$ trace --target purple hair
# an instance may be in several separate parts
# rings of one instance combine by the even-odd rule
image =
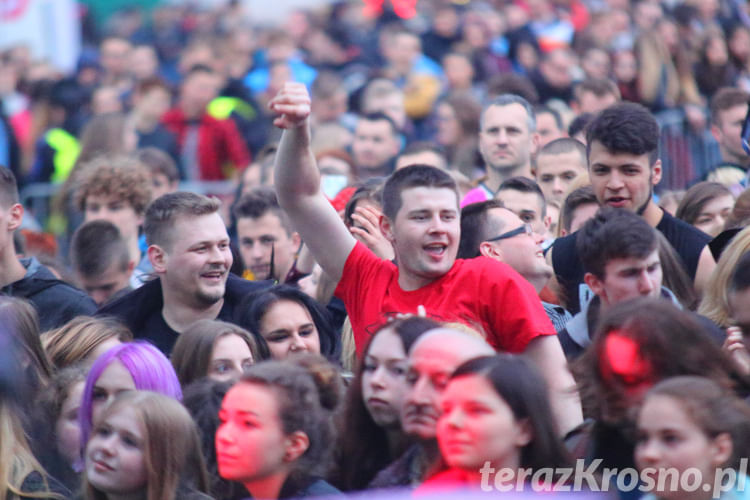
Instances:
[[[79,414],[82,447],[85,447],[92,429],[92,403],[94,386],[105,369],[115,360],[119,361],[131,375],[134,381],[136,389],[156,392],[175,399],[181,402],[182,392],[178,379],[172,365],[164,354],[152,344],[142,341],[123,343],[108,350],[97,358],[87,376]]]

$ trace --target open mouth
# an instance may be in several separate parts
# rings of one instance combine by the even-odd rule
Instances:
[[[607,199],[607,204],[614,207],[620,207],[624,205],[628,202],[628,199],[623,197],[612,197]]]
[[[425,252],[435,257],[441,257],[446,252],[447,248],[447,244],[441,243],[434,243],[423,246]]]
[[[212,271],[210,272],[202,273],[200,277],[210,280],[218,281],[222,279],[225,274],[225,271]]]

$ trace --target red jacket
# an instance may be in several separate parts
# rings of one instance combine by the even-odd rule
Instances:
[[[250,162],[250,154],[235,124],[231,119],[219,120],[204,112],[200,120],[198,135],[198,160],[201,180],[223,180],[227,178],[224,169],[228,165],[238,170],[243,170]],[[167,128],[176,135],[180,148],[182,148],[188,123],[182,110],[176,107],[164,114],[162,121]]]

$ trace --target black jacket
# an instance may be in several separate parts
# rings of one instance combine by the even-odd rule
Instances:
[[[163,299],[160,279],[154,279],[135,290],[120,298],[101,307],[96,314],[112,316],[123,322],[133,333],[135,338],[148,339],[169,356],[179,334],[167,325],[162,316]],[[248,294],[270,286],[270,281],[258,282],[245,280],[229,273],[226,285],[223,306],[216,319],[237,324],[235,318],[235,309],[242,299]],[[246,329],[248,325],[239,325]]]
[[[81,315],[93,315],[97,309],[93,300],[82,291],[59,279],[34,257],[27,259],[22,259],[21,262],[27,271],[23,278],[0,289],[1,294],[27,299],[33,304],[39,315],[40,328],[42,332],[59,327],[75,317]]]

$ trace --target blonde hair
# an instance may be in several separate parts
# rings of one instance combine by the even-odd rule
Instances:
[[[32,454],[25,432],[15,409],[6,401],[0,401],[0,479],[4,482],[0,489],[0,500],[6,500],[6,498],[49,498],[62,499],[62,496],[50,491],[47,482],[47,473]],[[35,472],[42,476],[44,487],[42,491],[34,492],[22,492],[21,487],[26,477]]]
[[[130,408],[135,411],[137,420],[143,430],[143,454],[145,468],[147,472],[146,493],[146,500],[173,500],[184,497],[183,492],[185,488],[207,493],[208,489],[208,479],[197,427],[187,410],[175,399],[151,391],[128,391],[119,395],[112,404],[107,407],[98,422],[97,427],[103,424],[109,416],[124,408]],[[92,486],[84,472],[83,484],[84,498],[88,500],[106,500],[106,494]]]
[[[721,254],[716,267],[712,273],[697,312],[702,315],[707,317],[724,329],[731,325],[728,291],[729,281],[741,256],[750,249],[750,226],[739,232],[730,242]]]
[[[125,325],[112,318],[97,318],[86,316],[78,316],[59,328],[44,333],[41,337],[43,347],[52,365],[57,370],[79,363],[89,358],[96,348],[104,342],[112,338],[116,338],[122,342],[128,342],[133,340],[133,334]]]

